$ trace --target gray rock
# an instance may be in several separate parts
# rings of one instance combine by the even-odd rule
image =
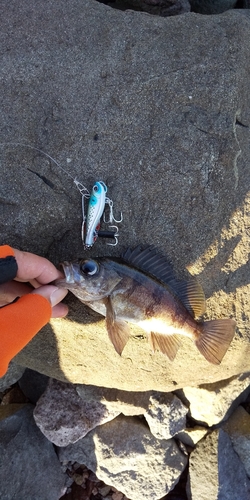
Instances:
[[[121,0],[120,5],[126,7],[131,8],[135,8],[149,13],[153,15],[158,15],[166,17],[167,16],[173,16],[185,13],[190,11],[190,5],[189,0]],[[112,6],[112,3],[109,4]]]
[[[52,442],[58,446],[66,446],[70,443],[74,443],[84,436],[91,430],[97,426],[107,422],[115,418],[121,411],[110,409],[101,403],[94,401],[84,401],[79,397],[73,384],[68,384],[51,379],[45,392],[39,400],[34,411],[34,418],[37,425],[45,436]]]
[[[173,439],[167,440],[159,440],[153,437],[145,425],[138,418],[119,416],[114,420],[97,428],[89,433],[86,437],[73,444],[58,450],[59,458],[62,462],[73,461],[84,464],[91,470],[96,473],[97,477],[106,483],[112,485],[132,500],[157,500],[170,491],[177,482],[187,463],[187,457],[181,452]]]
[[[148,407],[151,396],[155,394],[155,391],[139,392],[132,392],[115,389],[85,385],[78,385],[75,386],[77,392],[83,401],[92,401],[104,405],[108,408],[118,413],[122,413],[126,416],[135,416],[144,414]]]
[[[223,430],[228,433],[231,439],[234,449],[236,452],[245,468],[247,474],[250,479],[250,416],[248,412],[246,412],[242,406],[239,406],[223,426]]]
[[[13,384],[17,382],[22,376],[25,370],[25,368],[16,364],[17,363],[11,362],[9,365],[8,371],[7,372],[4,376],[0,378],[0,391],[3,391],[7,389]]]
[[[196,426],[192,428],[187,428],[182,431],[178,432],[178,433],[175,437],[177,438],[183,443],[188,446],[193,447],[206,435],[208,431],[207,428],[200,426]]]
[[[241,374],[243,375],[212,384],[205,384],[199,387],[187,387],[178,392],[179,397],[190,404],[189,410],[191,415],[195,420],[211,426],[215,425],[225,420],[230,416],[240,403],[245,401],[250,392],[250,374]]]
[[[244,500],[250,498],[250,482],[247,476],[244,468],[236,452],[234,450],[230,438],[227,433],[220,429],[214,431],[198,443],[196,448],[190,455],[188,500],[233,500],[231,499]]]
[[[48,377],[37,372],[33,370],[26,369],[21,378],[19,379],[18,384],[22,391],[29,400],[34,404],[36,403],[41,396],[45,391],[48,384],[49,379]]]
[[[100,387],[77,385],[76,389],[81,398],[86,401],[94,401],[102,403],[108,408],[115,410],[119,413],[129,416],[144,415],[147,421],[153,435],[159,439],[168,439],[178,432],[184,429],[186,424],[186,416],[188,409],[177,397],[170,393],[161,393],[153,391],[143,392],[130,392]]]
[[[131,327],[131,339],[120,358],[108,339],[103,319],[73,298],[66,298],[71,310],[68,318],[54,320],[15,358],[17,363],[64,382],[79,383],[137,391],[155,390],[169,392],[176,388],[214,382],[250,370],[249,316],[249,239],[244,228],[249,227],[249,122],[250,17],[234,9],[221,15],[208,17],[191,13],[165,18],[132,11],[121,12],[91,0],[63,2],[44,0],[38,2],[14,0],[4,5],[0,19],[2,59],[0,68],[2,85],[1,118],[1,144],[11,143],[0,148],[1,179],[0,194],[0,228],[2,239],[14,246],[46,256],[54,262],[85,255],[81,239],[81,198],[72,180],[46,157],[31,149],[12,144],[23,142],[42,149],[55,158],[70,173],[90,189],[97,178],[105,180],[116,210],[123,211],[118,247],[108,247],[100,239],[88,255],[118,255],[128,247],[152,242],[169,256],[178,272],[188,268],[202,283],[207,299],[207,318],[235,317],[238,327],[235,339],[220,366],[212,366],[206,362],[190,339],[185,338],[174,363],[159,353],[153,354],[141,329]]]
[[[237,0],[190,0],[192,11],[203,14],[209,15],[213,14],[217,14],[225,12],[227,10],[234,8],[237,2]]]
[[[53,446],[43,435],[37,427],[33,419],[33,406],[27,405],[18,412],[11,416],[0,422],[0,498],[4,500],[12,500],[17,497],[20,500],[57,500],[64,494],[65,490],[66,477],[62,472],[58,459]]]
[[[174,394],[167,394],[155,393],[150,397],[148,409],[144,415],[147,421],[151,431],[154,436],[159,439],[169,439],[179,432],[185,429],[186,425],[186,416],[188,409]]]

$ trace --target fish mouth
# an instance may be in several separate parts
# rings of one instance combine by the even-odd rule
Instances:
[[[74,271],[72,266],[70,262],[66,261],[60,263],[60,266],[64,272],[65,278],[59,279],[55,281],[55,285],[60,286],[64,286],[68,284],[73,284],[75,283],[74,276]]]

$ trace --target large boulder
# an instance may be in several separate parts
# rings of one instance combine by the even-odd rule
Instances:
[[[139,391],[150,390],[171,391],[175,388],[215,382],[250,370],[249,321],[249,206],[249,126],[250,18],[247,11],[230,11],[220,15],[208,17],[193,13],[167,18],[132,11],[122,12],[93,1],[72,0],[63,4],[49,0],[20,2],[14,0],[5,4],[1,12],[2,83],[1,112],[1,149],[0,225],[2,240],[14,246],[46,256],[56,264],[61,260],[86,255],[81,243],[81,197],[71,178],[45,156],[19,143],[24,143],[41,149],[52,156],[75,178],[91,189],[94,180],[105,180],[116,211],[122,210],[124,218],[117,247],[106,246],[103,240],[98,241],[88,255],[118,255],[129,245],[153,243],[171,258],[178,272],[188,268],[203,285],[207,299],[207,318],[235,317],[238,326],[234,341],[220,366],[209,365],[189,339],[185,339],[173,364],[160,353],[153,354],[141,330],[131,327],[131,337],[121,357],[116,353],[107,336],[103,319],[72,297],[66,298],[71,310],[67,318],[52,320],[16,358],[16,363],[62,381]]]

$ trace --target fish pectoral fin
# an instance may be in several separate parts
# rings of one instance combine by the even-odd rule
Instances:
[[[105,300],[106,310],[106,326],[108,333],[110,339],[117,353],[121,355],[123,350],[129,339],[130,335],[130,331],[129,327],[125,321],[120,320],[116,319],[114,310],[112,304],[111,298],[109,297]]]
[[[181,344],[181,343],[177,335],[173,334],[174,335],[166,335],[153,332],[150,332],[149,337],[149,342],[151,347],[153,351],[158,350],[160,350],[163,354],[167,355],[170,360],[173,361]]]
[[[235,333],[236,323],[233,319],[222,319],[220,320],[214,320],[208,321],[203,324],[201,333],[199,337],[195,342],[197,347],[203,356],[210,362],[214,364],[219,364],[227,351],[233,338]]]

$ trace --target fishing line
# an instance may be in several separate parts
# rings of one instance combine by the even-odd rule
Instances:
[[[65,169],[52,157],[49,154],[38,148],[24,143],[14,142],[9,142],[5,143],[0,143],[0,146],[16,146],[25,147],[38,152],[46,157],[56,164],[56,166],[72,179],[77,188],[80,192],[82,196],[89,197],[89,192],[87,188],[80,182],[75,178]]]

